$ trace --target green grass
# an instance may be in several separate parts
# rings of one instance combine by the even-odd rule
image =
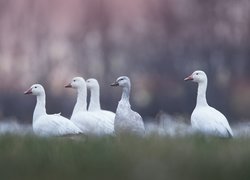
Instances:
[[[197,180],[246,179],[250,179],[250,139],[222,139],[198,137],[192,137],[174,138],[153,136],[145,138],[133,137],[107,137],[101,138],[87,137],[82,137],[74,140],[67,137],[53,138],[41,138],[30,136],[23,136],[5,135],[0,137],[0,179],[19,179],[32,180],[57,179],[61,180],[72,179],[79,179],[90,180],[94,179],[111,180],[123,180],[127,179],[136,180],[176,180],[174,179]]]

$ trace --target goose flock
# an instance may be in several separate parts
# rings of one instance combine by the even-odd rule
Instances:
[[[70,88],[75,90],[77,94],[76,102],[70,120],[58,114],[47,114],[46,109],[46,95],[43,86],[39,84],[32,85],[24,94],[31,95],[35,95],[37,99],[36,105],[33,114],[33,118],[32,125],[34,133],[40,136],[54,136],[75,135],[80,134],[101,136],[106,135],[135,134],[134,135],[144,136],[146,134],[143,119],[139,114],[131,109],[130,99],[131,83],[130,79],[126,76],[121,76],[110,86],[115,87],[122,87],[122,94],[121,99],[119,102],[115,113],[110,111],[101,109],[100,100],[100,87],[98,81],[92,78],[85,81],[85,79],[81,77],[74,77],[69,84],[65,85],[65,88]],[[195,132],[210,136],[224,137],[227,138],[233,137],[233,133],[225,116],[219,111],[208,105],[206,97],[206,92],[208,80],[204,71],[196,71],[183,80],[188,81],[192,81],[198,83],[197,100],[196,105],[191,116],[191,126]],[[87,93],[88,89],[90,93],[90,101],[87,107]]]

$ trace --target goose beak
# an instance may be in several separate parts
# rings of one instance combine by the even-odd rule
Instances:
[[[72,88],[72,86],[70,82],[68,85],[65,85],[65,88]]]
[[[186,81],[190,81],[194,80],[192,76],[193,75],[191,75],[187,77],[183,80]]]
[[[115,87],[120,85],[119,84],[118,82],[117,82],[115,82],[110,85],[111,86]]]
[[[28,90],[24,92],[25,95],[32,94],[32,88],[28,89]]]

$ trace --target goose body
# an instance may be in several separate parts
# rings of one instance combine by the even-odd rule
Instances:
[[[92,112],[96,114],[102,118],[107,119],[105,120],[110,121],[111,124],[114,124],[115,113],[111,112],[112,111],[103,110],[101,109],[100,100],[100,87],[98,81],[95,79],[91,78],[86,81],[87,85],[87,87],[90,91],[90,100],[88,110],[90,112]]]
[[[217,110],[212,107],[209,106],[205,108],[203,107],[196,107],[193,112],[191,116],[191,123],[195,130],[202,132],[209,135],[213,135],[223,137],[232,137],[233,135],[233,133],[225,116]]]
[[[204,71],[195,71],[194,73],[185,79],[185,81],[186,81],[190,80],[198,83],[198,87],[197,98],[196,106],[192,113],[191,118],[191,124],[194,129],[199,132],[208,135],[210,135],[222,137],[233,137],[233,133],[225,116],[220,112],[214,108],[208,105],[206,97],[207,81],[207,77]]]
[[[131,85],[130,80],[127,76],[122,76],[117,79],[116,82],[111,85],[112,86],[120,86],[123,88],[122,97],[118,104],[117,111],[116,109],[116,114],[114,124],[115,133],[117,134],[130,133],[140,135],[144,135],[145,133],[145,129],[142,117],[136,112],[131,109],[131,106],[129,100]]]
[[[71,117],[70,120],[76,124],[84,133],[89,134],[99,135],[112,134],[114,131],[114,127],[112,123],[112,121],[108,121],[104,118],[101,117],[97,114],[93,112],[89,111],[87,111],[87,88],[85,80],[81,77],[77,77],[73,78],[70,84],[64,87],[68,87],[73,88],[77,90],[77,101],[76,103]]]
[[[68,119],[64,117],[63,117],[59,114],[52,114],[50,115],[46,113],[46,106],[45,108],[46,101],[46,97],[44,88],[39,84],[34,84],[30,89],[25,92],[25,94],[29,94],[36,95],[37,97],[37,101],[35,109],[33,115],[33,120],[32,125],[34,133],[38,135],[45,136],[58,136],[74,134],[79,134],[83,132],[73,123]]]

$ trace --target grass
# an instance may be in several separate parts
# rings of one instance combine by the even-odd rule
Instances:
[[[176,179],[195,180],[250,179],[250,139],[245,138],[241,139],[222,139],[198,137],[193,136],[176,138],[152,136],[147,138],[131,137],[105,137],[101,138],[87,137],[82,137],[75,140],[67,137],[53,138],[41,138],[28,135],[27,136],[5,135],[0,137],[0,179],[20,179],[31,180],[58,179],[62,180],[71,179],[78,179],[93,180],[97,179],[110,180],[125,180],[129,179],[134,180],[174,180]]]

